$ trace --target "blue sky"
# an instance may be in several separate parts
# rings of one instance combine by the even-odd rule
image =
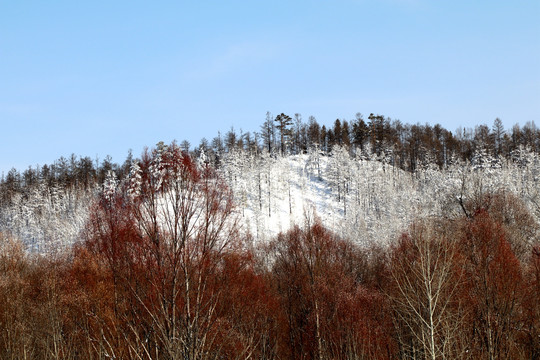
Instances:
[[[73,154],[102,159],[108,154],[121,163],[131,148],[137,157],[145,146],[152,146],[159,141],[188,140],[195,146],[204,137],[210,139],[229,130],[258,131],[266,112],[294,114],[298,112],[306,119],[313,114],[321,124],[331,124],[336,118],[352,119],[357,112],[382,114],[406,123],[439,123],[452,131],[461,126],[489,125],[499,116],[507,128],[530,121],[540,125],[540,1],[315,0],[307,1],[91,1],[0,1],[0,172],[7,172],[12,166],[21,170]]]

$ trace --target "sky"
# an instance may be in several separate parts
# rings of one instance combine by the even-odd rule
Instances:
[[[0,173],[51,163],[62,156],[88,156],[99,161],[109,154],[116,162],[123,162],[130,148],[137,157],[146,146],[151,147],[160,141],[187,140],[195,147],[203,137],[209,140],[233,128],[238,132],[258,132],[268,110],[275,115],[300,113],[305,121],[312,115],[322,124],[331,125],[336,118],[350,120],[359,112],[366,116],[374,112],[411,124],[440,124],[450,130],[482,124],[491,125],[498,116],[507,128],[532,121],[540,123],[540,1],[391,0],[157,1],[122,0],[108,1],[18,1],[0,0]]]

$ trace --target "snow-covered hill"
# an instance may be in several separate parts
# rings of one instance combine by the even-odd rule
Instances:
[[[244,223],[256,240],[263,241],[289,228],[294,224],[303,224],[317,217],[328,227],[342,236],[350,238],[361,244],[372,242],[386,242],[398,236],[415,218],[442,215],[453,216],[462,212],[458,199],[466,201],[487,192],[509,191],[521,197],[537,218],[540,214],[540,192],[539,188],[540,162],[538,156],[524,151],[520,161],[500,163],[486,157],[477,157],[474,163],[455,162],[442,171],[431,165],[423,166],[414,174],[403,171],[384,160],[373,158],[352,157],[342,148],[335,148],[331,155],[327,156],[314,152],[307,154],[284,157],[256,156],[245,153],[229,154],[222,170],[234,193]]]
[[[480,153],[471,163],[449,161],[450,166],[441,170],[431,164],[421,165],[413,175],[392,165],[391,159],[371,157],[351,156],[344,148],[336,147],[328,157],[316,151],[301,155],[277,156],[266,153],[256,154],[243,151],[224,154],[219,170],[233,191],[238,213],[245,227],[256,241],[265,241],[296,224],[301,225],[319,218],[323,224],[342,236],[350,238],[360,244],[385,243],[399,235],[415,218],[436,215],[452,216],[462,212],[458,199],[466,201],[484,193],[506,190],[520,197],[538,220],[540,216],[540,159],[534,153],[523,151],[511,161],[501,162]],[[15,196],[10,203],[2,207],[0,215],[0,232],[8,232],[21,239],[31,252],[49,253],[66,248],[78,240],[98,189],[81,190],[61,188],[48,188],[41,184],[22,195]]]

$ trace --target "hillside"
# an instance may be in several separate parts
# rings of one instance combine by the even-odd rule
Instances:
[[[175,144],[159,144],[125,167],[125,173],[110,168],[102,182],[87,187],[47,185],[40,180],[12,195],[2,208],[0,240],[0,324],[10,336],[0,337],[4,353],[24,353],[30,343],[33,353],[52,353],[55,348],[73,358],[84,358],[89,352],[99,357],[134,358],[143,352],[148,359],[190,358],[191,353],[202,352],[201,359],[227,358],[244,359],[249,352],[262,359],[291,358],[356,358],[383,359],[414,358],[416,353],[441,354],[448,358],[495,358],[530,359],[538,352],[540,277],[539,185],[540,159],[535,153],[522,149],[507,161],[480,151],[469,162],[450,158],[442,168],[431,162],[419,163],[414,173],[399,168],[391,157],[350,153],[346,147],[335,146],[327,153],[314,149],[302,154],[280,156],[269,152],[233,151],[221,154],[217,171],[202,150],[194,157]],[[495,345],[486,341],[487,335],[497,339]]]
[[[539,200],[540,160],[536,154],[523,152],[521,161],[511,162],[496,162],[493,158],[477,156],[473,164],[457,161],[442,170],[428,163],[413,174],[402,170],[376,158],[351,157],[343,148],[337,147],[327,156],[314,152],[309,154],[281,157],[255,157],[245,153],[236,154],[226,161],[223,171],[232,189],[245,222],[256,239],[268,239],[279,232],[288,230],[292,224],[299,224],[319,218],[323,224],[343,237],[352,239],[360,244],[372,242],[385,243],[399,235],[414,219],[440,215],[455,216],[462,213],[460,202],[464,203],[484,193],[509,192],[520,196],[537,219],[540,214]]]
[[[414,219],[440,215],[455,216],[463,212],[462,204],[483,194],[507,191],[520,197],[538,221],[540,214],[540,160],[537,154],[523,150],[513,161],[496,159],[480,152],[469,162],[454,160],[441,169],[432,163],[423,164],[413,173],[403,170],[376,156],[353,156],[343,147],[335,146],[329,154],[313,150],[305,154],[284,156],[270,155],[266,152],[233,151],[224,155],[219,171],[233,192],[237,212],[243,224],[256,241],[268,241],[280,232],[285,232],[295,224],[313,223],[316,218],[338,234],[359,244],[386,243],[398,236]],[[68,248],[79,239],[95,197],[106,186],[121,184],[116,173],[111,169],[103,184],[86,187],[47,185],[41,181],[12,197],[9,203],[4,203],[0,217],[0,232],[9,233],[22,240],[29,252],[52,253]],[[208,161],[203,151],[198,158],[199,163]]]

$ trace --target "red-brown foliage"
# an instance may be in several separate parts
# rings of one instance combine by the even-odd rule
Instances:
[[[389,248],[381,246],[364,249],[336,236],[318,223],[303,229],[296,227],[260,247],[249,247],[237,225],[231,192],[209,166],[195,162],[174,144],[147,151],[122,183],[111,182],[93,207],[81,241],[69,256],[50,259],[29,257],[18,242],[0,233],[0,358],[87,359],[119,358],[126,359],[293,359],[494,358],[533,359],[540,357],[540,250],[536,238],[537,226],[516,198],[504,193],[485,197],[462,219],[431,219],[417,222]]]
[[[521,264],[515,255],[510,244],[507,240],[505,229],[500,223],[495,222],[487,211],[479,210],[471,221],[467,222],[461,243],[463,256],[466,260],[465,269],[471,318],[470,323],[473,334],[474,344],[472,350],[487,356],[491,359],[500,358],[517,358],[520,350],[516,348],[517,329],[521,326],[519,322],[520,303],[523,298],[523,281]]]
[[[392,329],[384,297],[375,289],[364,286],[360,277],[361,271],[357,266],[362,263],[362,253],[351,243],[337,238],[318,223],[304,231],[297,227],[285,234],[281,234],[269,246],[269,254],[273,262],[270,276],[276,296],[280,304],[280,328],[281,334],[279,351],[282,357],[294,359],[320,359],[324,358],[343,359],[352,357],[378,359],[390,358],[394,350],[390,336]]]

